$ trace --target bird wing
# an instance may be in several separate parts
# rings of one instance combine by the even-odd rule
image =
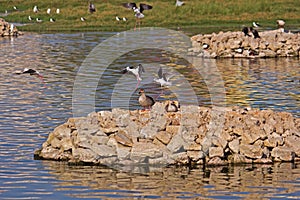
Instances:
[[[140,64],[138,66],[138,72],[139,74],[144,73],[145,73],[144,67]]]
[[[168,82],[174,75],[167,73],[163,73],[163,75],[162,76],[165,81]]]
[[[146,4],[140,3],[140,11],[142,14],[143,10],[149,10],[153,8],[151,7],[153,6],[149,5]]]
[[[162,68],[160,66],[160,69],[158,71],[158,76],[160,80],[163,76]]]
[[[123,3],[122,5],[126,8],[132,9],[133,7],[137,8],[136,3]]]

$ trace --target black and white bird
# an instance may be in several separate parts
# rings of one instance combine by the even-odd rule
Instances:
[[[51,9],[49,7],[46,12],[48,13],[46,14],[50,14],[51,13]]]
[[[36,18],[36,20],[39,24],[40,23],[43,21],[39,18]]]
[[[15,74],[21,75],[19,74],[28,74],[36,76],[42,81],[43,81],[43,77],[37,70],[29,68],[25,68],[21,71],[15,71]]]
[[[32,21],[32,20],[31,16],[28,16],[28,20],[31,21]]]
[[[243,27],[242,32],[243,32],[245,36],[247,36],[251,37],[252,35],[256,40],[256,38],[260,38],[258,31],[254,29],[251,27]]]
[[[51,22],[55,22],[55,19],[54,18],[50,18],[49,21]]]
[[[83,17],[80,18],[80,20],[83,22],[87,20]]]
[[[117,16],[115,17],[116,21],[120,21],[120,18]]]
[[[130,72],[131,73],[135,76],[137,80],[137,84],[135,89],[137,89],[139,85],[142,80],[141,76],[143,72],[144,74],[145,72],[144,68],[140,63],[139,65],[135,67],[131,66],[129,66],[125,67],[122,71],[123,74],[126,73]]]
[[[169,100],[166,105],[165,108],[166,111],[169,112],[176,112],[178,111],[180,106],[178,101],[171,101]]]
[[[258,28],[262,26],[257,22],[253,22],[252,25],[254,28]]]
[[[176,0],[175,6],[178,7],[185,5],[184,4],[184,2],[179,0]]]
[[[155,80],[153,81],[161,85],[161,87],[166,86],[170,86],[173,84],[168,80],[173,76],[171,76],[167,73],[163,73],[161,66],[158,71],[158,78],[154,78],[153,80]]]
[[[95,6],[91,1],[89,4],[89,11],[90,13],[94,13],[96,10]]]
[[[136,3],[123,3],[122,5],[126,8],[132,9],[134,11],[136,19],[136,21],[134,29],[135,30],[138,23],[139,27],[140,27],[141,21],[141,19],[145,17],[143,13],[144,10],[148,10],[152,9],[152,6],[147,4],[140,3],[139,7],[137,7]]]
[[[37,6],[35,5],[33,9],[33,12],[36,13],[39,11]]]
[[[128,20],[126,19],[128,18],[124,17],[121,19],[125,22]]]

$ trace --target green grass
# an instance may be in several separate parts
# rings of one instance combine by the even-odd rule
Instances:
[[[141,26],[148,27],[150,26],[172,28],[201,27],[239,27],[244,24],[250,25],[252,21],[257,21],[267,26],[275,27],[275,21],[278,19],[284,19],[287,25],[296,26],[300,24],[300,0],[260,0],[256,1],[236,0],[185,0],[186,5],[176,8],[175,5],[175,0],[148,0],[142,2],[152,5],[154,9],[144,12],[145,16]],[[2,0],[0,3],[0,13],[4,13],[8,9],[9,15],[2,17],[7,21],[12,22],[25,23],[28,25],[17,27],[21,30],[26,31],[39,31],[43,32],[52,31],[116,31],[127,30],[133,27],[135,23],[135,19],[132,11],[120,6],[127,1],[119,0],[94,0],[97,11],[91,15],[88,11],[88,0],[50,0],[46,1],[28,0]],[[29,22],[28,18],[29,14],[33,18],[39,17],[44,21],[41,23],[33,22]],[[118,22],[114,19],[116,15],[127,18],[128,22]],[[40,13],[33,13],[32,9],[35,4],[40,8]],[[56,18],[56,22],[52,23],[48,22],[50,17]],[[61,14],[54,13],[57,7],[61,9]],[[49,16],[46,12],[47,8],[51,8],[52,12]],[[88,20],[81,22],[79,18],[84,17]],[[13,6],[17,6],[18,11],[13,11]]]

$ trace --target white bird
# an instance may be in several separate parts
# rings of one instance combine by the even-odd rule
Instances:
[[[120,21],[120,18],[117,16],[115,17],[117,21]]]
[[[35,5],[33,9],[33,12],[36,13],[38,12],[38,7]]]
[[[136,77],[137,81],[136,90],[138,86],[139,85],[141,80],[142,80],[141,76],[145,71],[142,65],[140,63],[137,67],[129,66],[125,67],[122,71],[123,73],[127,73],[130,72]]]
[[[282,32],[284,32],[285,21],[283,20],[277,20],[276,22],[279,30]]]
[[[81,17],[80,19],[83,23],[86,19],[84,17]]]
[[[175,6],[178,7],[184,5],[184,2],[179,0],[176,0]]]
[[[32,20],[31,16],[28,16],[28,20],[31,21],[32,21]]]
[[[253,27],[257,28],[261,26],[259,23],[255,22],[252,23]]]
[[[167,73],[163,73],[161,66],[160,69],[158,71],[158,77],[160,78],[156,78],[152,79],[155,80],[153,81],[161,85],[161,87],[166,86],[170,86],[173,84],[168,80],[173,76],[171,76]]]
[[[51,13],[51,9],[49,7],[47,10],[47,14],[50,14]]]
[[[14,24],[11,24],[10,27],[10,33],[12,34],[14,30]]]
[[[58,7],[56,10],[56,14],[60,14],[60,9]]]
[[[140,4],[138,8],[136,4],[137,3],[123,3],[122,5],[125,7],[133,10],[135,14],[136,20],[135,26],[134,29],[135,30],[138,23],[139,27],[140,27],[142,17],[143,19],[144,17],[143,11],[145,10],[149,10],[153,8],[151,7],[153,6],[145,4],[141,3]]]
[[[128,18],[124,17],[122,18],[125,23],[127,20],[127,19]]]
[[[51,18],[50,19],[49,18],[50,22],[55,22],[55,19]]]
[[[18,10],[16,6],[13,6],[14,11],[15,10]]]
[[[42,23],[42,20],[38,18],[36,18],[36,21],[40,23],[41,21]]]

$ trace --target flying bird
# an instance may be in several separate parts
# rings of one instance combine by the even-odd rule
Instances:
[[[135,89],[137,89],[142,79],[141,77],[142,73],[146,72],[145,71],[144,68],[140,63],[139,65],[135,67],[131,66],[129,66],[125,67],[122,71],[123,74],[126,73],[130,72],[131,73],[135,76],[137,80],[137,84]]]
[[[21,75],[19,74],[28,74],[36,76],[42,81],[43,81],[43,77],[37,70],[29,68],[25,68],[21,71],[15,71],[15,74]]]
[[[145,90],[144,89],[140,89],[139,94],[140,96],[138,100],[140,104],[140,105],[144,107],[144,111],[146,108],[151,109],[151,105],[152,107],[155,103],[154,99],[152,97],[145,94]]]
[[[156,78],[152,79],[155,80],[153,81],[161,85],[161,87],[166,86],[170,86],[173,84],[168,80],[173,76],[169,76],[169,74],[167,73],[163,73],[161,66],[158,71],[158,77],[160,78]]]
[[[123,3],[122,5],[126,8],[132,9],[134,11],[136,19],[136,21],[134,29],[135,30],[138,23],[140,29],[141,19],[145,17],[143,13],[144,10],[148,10],[152,9],[152,6],[150,5],[145,4],[141,3],[140,4],[138,8],[136,4],[137,3]]]

